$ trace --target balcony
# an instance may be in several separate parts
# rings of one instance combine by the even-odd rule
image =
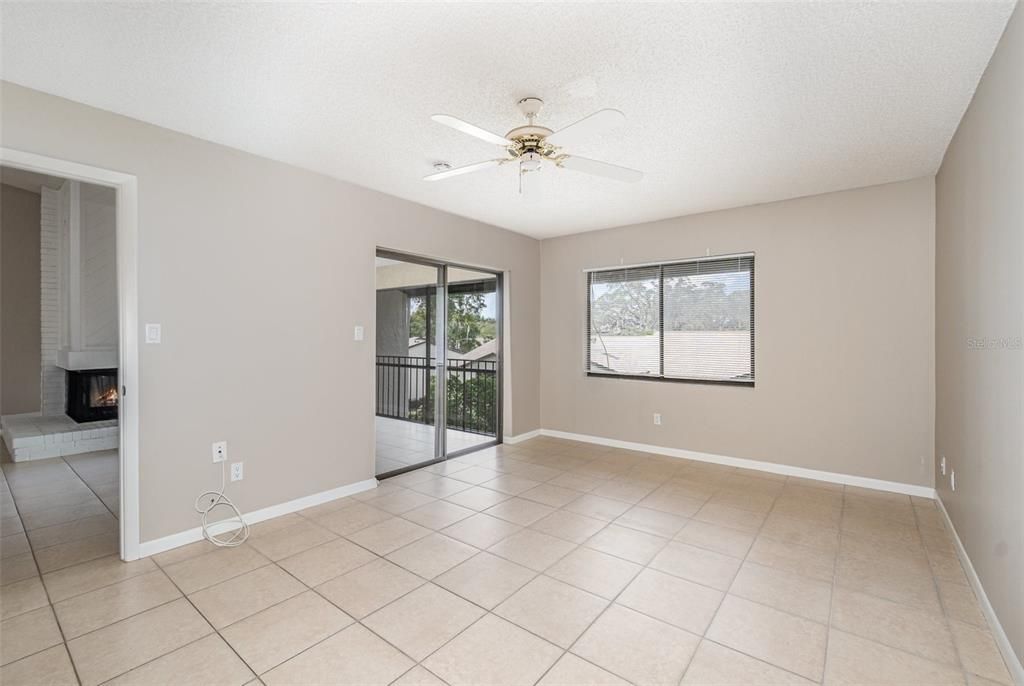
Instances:
[[[376,359],[377,473],[385,473],[434,458],[436,371],[437,358],[388,355],[378,355]],[[446,365],[447,383],[447,450],[451,453],[493,441],[497,434],[497,362],[492,360],[449,359]]]

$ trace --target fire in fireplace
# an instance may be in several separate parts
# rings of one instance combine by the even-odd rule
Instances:
[[[89,370],[67,371],[67,415],[79,423],[118,418],[118,376],[117,369]]]

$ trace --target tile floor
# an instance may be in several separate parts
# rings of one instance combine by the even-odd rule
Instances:
[[[431,460],[435,453],[434,440],[436,430],[433,426],[402,420],[384,417],[376,417],[376,474],[382,474]],[[447,446],[449,453],[455,452],[494,441],[494,437],[449,429],[447,429]]]
[[[63,459],[76,474],[95,494],[115,517],[119,517],[120,501],[119,462],[119,453],[118,449],[113,449],[66,456]]]
[[[4,519],[0,680],[5,684],[444,684],[794,684],[827,683],[1010,684],[1009,677],[933,503],[927,500],[542,438],[514,446],[498,446],[392,479],[372,491],[258,524],[245,546],[217,550],[204,541],[126,565],[76,527],[45,537],[22,518],[44,518],[49,510],[78,507],[83,487],[74,485],[63,461],[4,466],[2,497]],[[64,504],[42,509],[40,497]]]

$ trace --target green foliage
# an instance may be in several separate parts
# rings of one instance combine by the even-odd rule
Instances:
[[[664,286],[665,308],[665,331],[750,330],[750,299],[749,280],[741,281],[733,277],[734,290],[728,291],[726,282],[699,276],[666,278]],[[657,332],[659,327],[659,293],[656,279],[601,284],[600,295],[593,300],[591,311],[591,325],[594,333],[609,336],[649,336]]]
[[[496,375],[492,373],[470,373],[464,375],[459,373],[450,373],[448,377],[447,394],[448,420],[450,428],[491,435],[496,435]]]
[[[496,435],[497,427],[497,411],[496,376],[495,372],[466,372],[452,371],[448,373],[447,386],[447,408],[449,428],[487,435]],[[433,400],[436,394],[436,376],[431,376],[428,392],[424,398],[410,403],[408,418],[412,420],[434,425],[434,405]]]
[[[448,327],[449,349],[456,352],[465,353],[496,337],[496,323],[494,319],[482,316],[482,312],[486,309],[486,298],[485,294],[450,294],[448,301]],[[429,330],[426,319],[427,309],[427,298],[431,297],[431,305],[435,296],[416,296],[409,299],[409,337],[425,339]],[[432,334],[430,340],[435,341]]]
[[[497,429],[497,397],[496,374],[492,371],[474,371],[472,364],[454,360],[450,364],[447,380],[447,410],[450,428],[495,436]],[[487,308],[488,294],[480,293],[449,294],[447,324],[448,350],[464,354],[496,338],[497,321],[482,314]],[[412,296],[409,301],[409,335],[414,338],[434,340],[432,323],[427,320],[428,303],[432,315],[436,310],[433,295]],[[408,419],[434,424],[434,399],[436,395],[436,379],[432,374],[425,398],[409,401]],[[464,372],[460,364],[469,364]],[[437,355],[432,349],[432,357]]]
[[[659,326],[658,287],[655,281],[646,280],[609,283],[603,293],[594,300],[591,310],[591,324],[593,332],[613,336],[646,336],[657,332]]]
[[[726,292],[726,284],[716,280],[702,280],[698,277],[667,278],[665,285],[665,331],[705,331],[750,330],[750,287]]]
[[[409,333],[410,337],[425,339],[427,329],[426,322],[426,296],[417,296],[409,299],[409,306],[410,310],[409,319]]]

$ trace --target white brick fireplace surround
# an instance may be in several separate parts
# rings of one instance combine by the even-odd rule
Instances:
[[[40,259],[41,271],[41,320],[41,411],[44,416],[56,416],[63,414],[65,399],[65,371],[55,365],[60,344],[61,318],[60,278],[61,244],[62,191],[43,187],[41,191],[41,254]]]
[[[117,448],[119,437],[118,423],[116,419],[79,424],[65,415],[48,417],[33,414],[29,415],[11,415],[0,418],[0,431],[8,451],[15,462],[56,457]]]

